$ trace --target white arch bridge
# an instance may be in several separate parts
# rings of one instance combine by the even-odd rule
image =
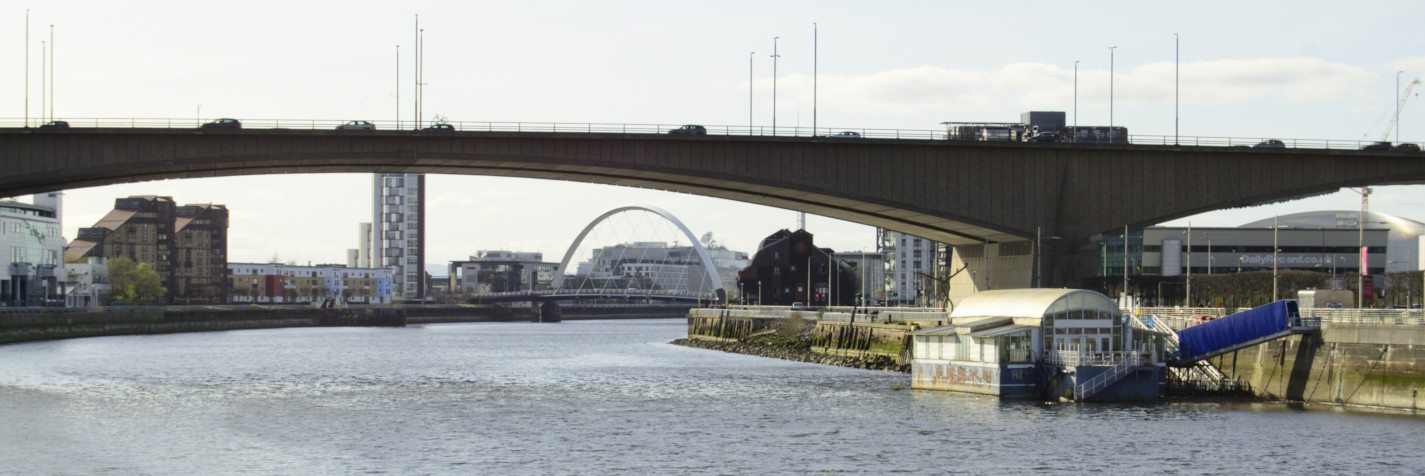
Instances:
[[[586,225],[573,241],[555,270],[550,289],[542,289],[470,295],[470,301],[476,303],[571,300],[593,300],[720,302],[726,298],[725,288],[716,264],[702,242],[710,240],[710,234],[700,241],[679,218],[661,208],[649,205],[622,206],[605,212]],[[582,249],[592,264],[585,274],[569,275],[571,262],[578,268],[576,258]],[[676,245],[684,239],[691,244],[687,249]],[[675,242],[674,247],[666,247],[669,241]]]

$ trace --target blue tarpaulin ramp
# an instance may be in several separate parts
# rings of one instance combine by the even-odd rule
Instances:
[[[1299,315],[1296,300],[1282,300],[1234,314],[1178,331],[1181,356],[1185,360],[1192,360],[1211,353],[1275,334],[1290,331],[1290,321]]]

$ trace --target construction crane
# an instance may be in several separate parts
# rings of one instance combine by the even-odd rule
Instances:
[[[1408,85],[1400,98],[1396,109],[1391,113],[1392,117],[1390,121],[1387,125],[1380,141],[1384,142],[1389,140],[1390,135],[1399,119],[1399,113],[1403,108],[1406,103],[1411,96],[1412,90],[1422,82],[1417,78]]]

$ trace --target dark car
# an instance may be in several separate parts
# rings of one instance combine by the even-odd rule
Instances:
[[[1282,141],[1274,139],[1268,139],[1260,142],[1253,146],[1255,148],[1285,148],[1285,145]]]
[[[1058,133],[1052,132],[1042,132],[1034,135],[1029,138],[1029,141],[1034,142],[1059,142],[1063,140]]]
[[[1375,142],[1371,144],[1362,147],[1361,150],[1381,150],[1388,151],[1392,149],[1392,143],[1384,141],[1379,142]]]
[[[1420,148],[1418,144],[1410,143],[1402,143],[1395,146],[1393,150],[1397,151],[1410,152],[1419,152]]]
[[[837,139],[858,139],[862,138],[861,134],[853,131],[846,131],[838,133],[827,136],[828,138]]]
[[[230,118],[221,118],[204,124],[199,127],[203,129],[238,129],[242,128],[240,121]]]
[[[451,124],[443,123],[436,123],[422,129],[422,131],[431,132],[454,132],[455,128]]]
[[[678,128],[670,130],[667,134],[676,135],[707,135],[706,127],[699,125],[684,125]]]
[[[39,129],[69,129],[70,125],[65,121],[51,121],[46,123],[39,126]]]

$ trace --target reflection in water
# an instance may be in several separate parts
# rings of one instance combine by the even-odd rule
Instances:
[[[838,368],[686,348],[666,344],[686,332],[682,320],[651,321],[573,321],[557,324],[503,323],[419,326],[401,329],[293,329],[85,339],[0,346],[0,460],[14,473],[158,473],[226,472],[347,474],[356,472],[423,473],[596,474],[600,473],[745,474],[824,472],[994,473],[1115,471],[1133,473],[1405,473],[1425,469],[1425,419],[1412,415],[1306,410],[1275,404],[1160,403],[1088,404],[1003,400],[956,393],[893,389],[909,383],[905,374]]]

